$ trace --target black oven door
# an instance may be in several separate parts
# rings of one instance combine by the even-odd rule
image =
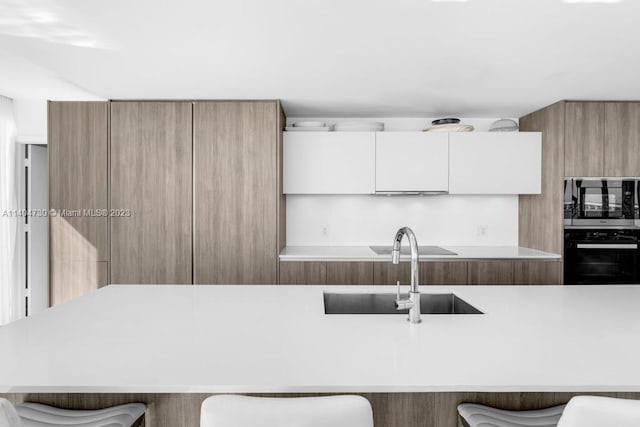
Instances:
[[[570,285],[593,284],[637,284],[638,245],[637,241],[617,240],[606,241],[580,240],[570,240],[565,247],[565,284]]]

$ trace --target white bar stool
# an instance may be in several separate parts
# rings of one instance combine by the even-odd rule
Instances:
[[[640,426],[640,401],[607,397],[587,396],[576,396],[569,401],[559,422],[557,427],[636,427]]]
[[[352,395],[317,397],[283,398],[252,397],[239,395],[216,395],[208,398],[203,401],[201,409],[201,420],[200,427],[350,427],[373,427],[373,418],[371,406],[366,398]]]
[[[11,402],[4,398],[0,398],[0,427],[20,427],[21,423],[19,417],[15,408]]]
[[[545,409],[529,411],[510,411],[498,409],[482,405],[466,403],[458,406],[460,425],[464,427],[562,427],[640,427],[640,401],[607,397],[587,396],[575,396],[567,404]]]
[[[7,400],[0,397],[0,427],[45,427],[64,426],[87,427],[144,427],[144,421],[145,405],[138,403],[126,404],[98,410],[69,410],[36,403],[25,403],[13,405]]]
[[[478,404],[466,403],[458,405],[458,410],[460,426],[465,427],[555,427],[557,424],[563,412],[565,405],[561,405],[549,408],[537,410],[519,411],[504,410]]]

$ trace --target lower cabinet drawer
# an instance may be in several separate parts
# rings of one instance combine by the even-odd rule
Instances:
[[[288,285],[326,285],[326,262],[308,262],[286,261],[279,261],[279,267],[280,271],[279,276],[279,284]]]
[[[468,263],[468,284],[473,285],[507,285],[514,283],[513,261],[475,261]]]
[[[279,283],[285,285],[291,284],[304,285],[371,285],[374,283],[373,276],[373,262],[322,262],[300,261],[280,261]]]
[[[326,281],[326,285],[372,285],[374,282],[374,273],[373,275],[374,266],[374,262],[327,262],[326,268],[327,272]]]
[[[424,261],[420,263],[419,280],[422,285],[562,285],[562,263],[558,261],[441,261],[434,262]],[[410,262],[402,262],[397,265],[387,262],[334,262],[280,261],[279,284],[318,285],[395,285],[398,279],[402,285],[408,285],[411,280],[411,269]]]
[[[467,262],[459,262],[420,262],[419,269],[419,281],[421,285],[463,285],[467,284]],[[411,280],[411,266],[410,262],[402,262],[397,265],[384,262],[374,262],[374,284],[379,285],[395,285],[398,279],[403,286],[409,284]]]
[[[514,262],[514,284],[519,285],[563,285],[563,262],[559,261],[544,261]]]
[[[478,285],[562,285],[562,263],[558,261],[483,261],[481,262],[468,262],[468,283]]]

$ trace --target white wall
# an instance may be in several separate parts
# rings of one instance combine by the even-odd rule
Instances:
[[[23,218],[11,213],[21,208],[22,195],[20,183],[24,176],[23,162],[24,150],[15,141],[16,129],[13,111],[13,104],[11,99],[0,96],[0,213],[0,270],[0,326],[20,318],[22,304],[20,303],[24,286],[24,239]]]
[[[390,244],[397,229],[403,226],[410,226],[416,234],[421,245],[518,245],[518,196],[455,196],[451,195],[407,196],[377,196],[313,195],[287,195],[287,245],[316,245],[320,246]]]
[[[46,144],[47,128],[47,100],[21,99],[14,99],[13,103],[14,107],[14,115],[17,129],[18,141],[25,143],[31,143]]]

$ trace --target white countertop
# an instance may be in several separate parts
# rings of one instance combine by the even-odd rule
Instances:
[[[518,246],[439,246],[442,248],[455,253],[457,255],[420,255],[420,261],[442,261],[497,260],[512,260],[559,261],[562,255]],[[390,255],[378,255],[368,246],[286,246],[280,253],[280,261],[379,261],[390,262]],[[401,259],[407,260],[411,258],[405,254]]]
[[[423,287],[422,292],[453,292],[486,313],[482,315],[423,315],[423,324],[408,324],[405,315],[323,315],[323,289],[342,292],[393,291],[393,287],[245,286],[114,285],[0,328],[0,392],[337,392],[526,391],[640,391],[640,286],[499,286]]]

